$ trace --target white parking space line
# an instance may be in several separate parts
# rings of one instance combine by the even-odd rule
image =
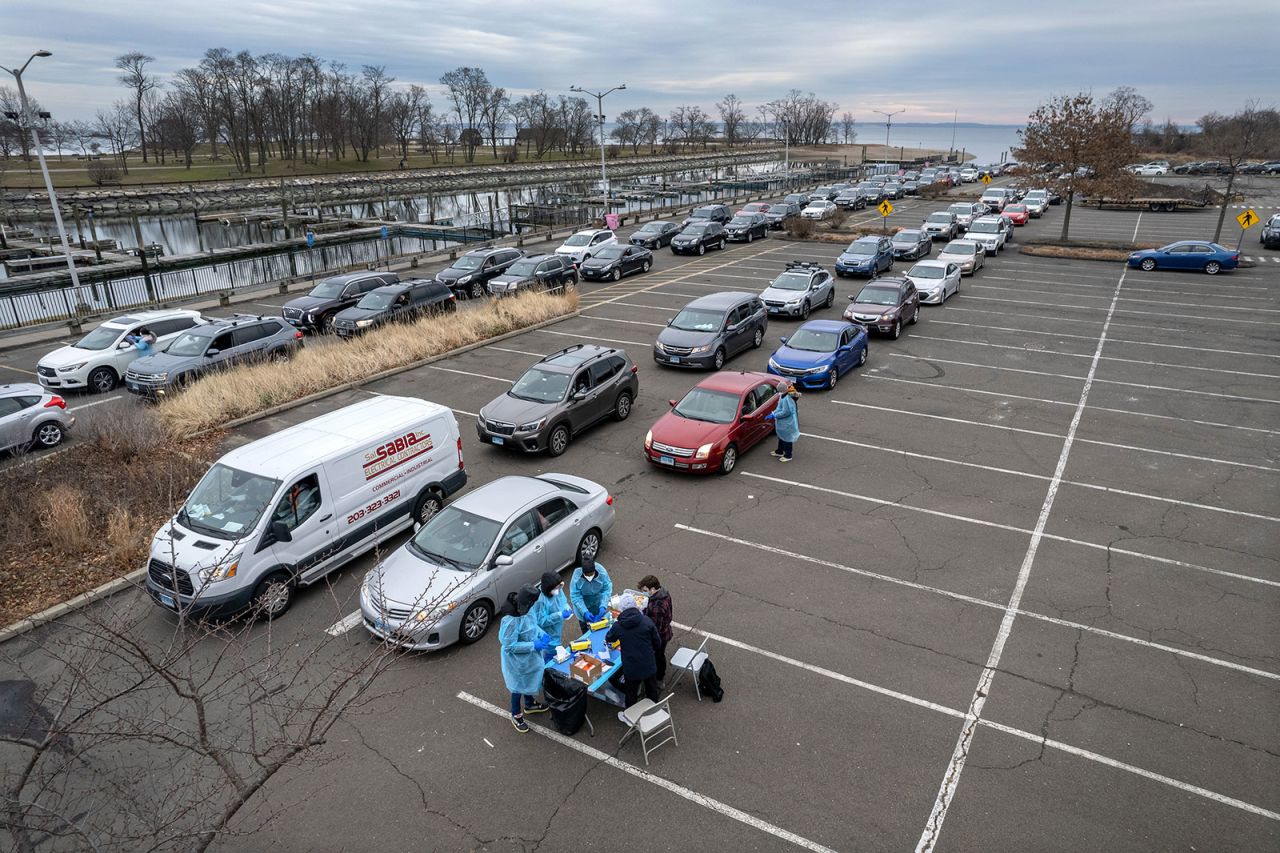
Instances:
[[[1012,350],[1029,354],[1041,354],[1080,358],[1091,358],[1090,354],[1033,348],[1022,345],[1012,345],[961,339],[952,339],[936,337],[928,334],[916,333],[912,335],[912,340],[928,340]],[[1204,367],[1179,363],[1172,363],[1116,357],[1103,357],[1103,361],[1173,368],[1184,370],[1194,370],[1224,373],[1231,375],[1276,379],[1280,379],[1280,374],[1272,374],[1241,371],[1232,369]]]
[[[1064,438],[1061,434],[951,417],[841,400],[830,400],[835,404],[863,408],[872,410],[988,428],[1003,430],[1009,432],[1055,438]],[[1079,438],[1077,442],[1136,452],[1148,453],[1188,459],[1201,462],[1273,472],[1280,472],[1280,468],[1271,466],[1196,455],[1092,439]]]
[[[1031,732],[984,719],[977,721],[979,725],[1090,761],[1149,779],[1185,792],[1273,820],[1280,820],[1280,813],[1115,759]],[[742,650],[763,657],[842,683],[958,719],[970,720],[966,713],[928,700],[868,682],[822,667],[789,657],[719,634],[679,623],[672,622],[674,628],[709,639],[719,644]]]
[[[1110,290],[1106,285],[1087,284],[1074,281],[1060,281],[1040,279],[1028,277],[1011,277],[991,274],[984,268],[980,279],[973,279],[971,286],[978,287],[977,282],[1004,281],[1022,284],[1026,283],[1051,286],[1055,288],[1054,293],[1069,295],[1073,298],[1107,298],[1103,296],[1084,295],[1059,289],[1069,287],[1102,290]],[[1205,296],[1204,291],[1187,291],[1135,286],[1126,284],[1126,293],[1151,293],[1160,297],[1173,296]],[[1273,301],[1268,296],[1250,296],[1220,293],[1220,283],[1215,281],[1215,287],[1213,293],[1215,299],[1221,298],[1238,300]],[[1022,287],[1004,287],[1003,289],[1027,292],[1031,292]],[[1120,301],[1152,301],[1126,297]],[[1258,288],[1239,288],[1255,292],[1267,292]],[[1002,260],[1001,268],[1006,264]],[[1037,290],[1032,292],[1046,292]]]
[[[820,440],[913,458],[976,469],[1001,474],[1046,481],[1052,481],[1052,476],[1021,471],[903,450],[899,448],[881,446],[802,431],[802,435]],[[1081,481],[1062,479],[1062,484],[1080,488],[1121,495],[1186,507],[1256,519],[1262,521],[1280,523],[1280,517],[1183,500],[1147,493],[1122,489]]]
[[[126,393],[119,393],[100,398],[90,402],[77,405],[73,407],[68,407],[67,411],[74,412],[124,399],[129,395]]]
[[[1141,224],[1143,212],[1139,211],[1137,219],[1135,223],[1133,235],[1130,242],[1136,242],[1138,237],[1139,229]]]
[[[1249,356],[1267,358],[1280,358],[1280,354],[1218,349],[1187,345],[1179,345],[1131,339],[1109,338],[1111,344],[1125,344],[1177,349],[1219,354]],[[1094,336],[1051,331],[995,326],[983,323],[967,323],[937,319],[926,316],[929,323],[936,324],[1015,332],[1043,336],[1093,340]],[[960,309],[952,305],[947,305],[948,312]]]
[[[424,365],[429,369],[463,375],[483,378],[504,383],[510,383],[514,381],[507,378],[499,377],[468,370],[462,370],[444,367],[436,365]]]
[[[1106,379],[1093,379],[1094,382],[1149,390],[1164,391],[1248,402],[1280,405],[1280,399],[1263,398],[1180,388]],[[889,355],[893,357],[936,363],[1012,372],[1058,378],[1081,380],[1085,377],[1026,369],[967,362],[906,354],[894,352]]]
[[[325,633],[334,637],[339,636],[348,632],[361,623],[362,619],[361,611],[356,610],[341,619],[325,629]]]
[[[1106,310],[1100,307],[1073,305],[1069,304],[975,296],[970,295],[965,298],[970,301],[988,301],[1009,304],[1015,304],[1066,309],[1078,311],[1101,311]],[[1160,316],[1164,318],[1186,319],[1204,322],[1206,318],[1199,315],[1178,314],[1161,311]],[[1231,323],[1268,326],[1280,326],[1280,321],[1251,320],[1235,319]],[[1151,312],[1137,309],[1116,309],[1115,314],[1124,314],[1139,315],[1147,319],[1151,318]]]
[[[34,376],[38,376],[37,372],[30,370],[15,367],[5,364],[0,364],[0,369],[2,369],[25,375]]]
[[[780,556],[932,594],[993,610],[1006,611],[1007,605],[981,598],[887,575],[740,538],[717,532],[677,523],[673,528]],[[1247,666],[1234,662],[1116,632],[1031,611],[1017,610],[1017,614],[1035,620],[1122,641],[1273,680],[1280,681],[1280,674]]]
[[[538,353],[527,351],[507,348],[494,345],[488,345],[484,348],[504,352],[540,358],[545,357],[545,353]]]
[[[534,332],[578,339],[584,341],[600,341],[625,345],[651,347],[653,342],[643,342],[606,338],[585,334],[578,334],[554,331],[543,329],[528,330]]]
[[[643,326],[659,328],[666,328],[666,324],[627,320],[616,318],[604,317],[596,315],[590,315],[591,319],[608,322],[623,323],[623,324]],[[590,306],[581,310],[584,312],[600,306]]]
[[[634,777],[664,789],[704,808],[796,846],[819,853],[836,853],[831,849],[710,797],[692,790],[625,761],[533,722],[527,722],[532,731],[556,743],[574,750],[597,762],[622,771]],[[503,719],[509,719],[509,711],[463,691],[456,694],[458,698]]]
[[[869,372],[861,377],[865,379],[923,386],[964,393],[977,394],[1062,406],[1074,406],[1071,402],[951,385],[924,380],[915,380],[896,377],[882,376]],[[1280,430],[1275,430],[1263,428],[1171,416],[1089,404],[1087,408],[1093,411],[1099,411],[1140,418],[1158,419],[1211,427],[1280,435]]]

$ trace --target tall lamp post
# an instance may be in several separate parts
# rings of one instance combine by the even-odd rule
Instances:
[[[892,117],[905,112],[905,109],[888,112],[877,110],[872,111],[886,117],[886,131],[885,154],[885,162],[888,163],[888,158],[890,139],[890,132]]]
[[[35,58],[52,56],[51,52],[42,49],[32,54],[20,68],[15,70],[0,66],[0,70],[6,71],[15,77],[20,98],[23,120],[29,125],[32,138],[53,212],[57,229],[72,282],[73,287],[79,288],[79,281],[74,259],[71,254],[57,199],[48,169],[34,118],[30,112],[27,98],[21,75]]]
[[[605,153],[605,118],[602,105],[603,98],[612,92],[626,89],[625,83],[605,91],[599,92],[593,92],[574,85],[570,85],[570,91],[594,96],[597,100],[598,109],[597,116],[600,128],[601,173],[602,179],[602,188],[604,200],[604,208],[607,212],[610,193],[606,170]]]

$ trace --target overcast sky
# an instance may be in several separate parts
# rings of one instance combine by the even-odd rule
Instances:
[[[1280,56],[1275,0],[1078,0],[1046,2],[920,4],[882,2],[654,0],[608,3],[562,0],[435,3],[424,0],[129,0],[0,0],[0,66],[19,66],[35,49],[49,49],[55,56],[35,61],[24,76],[28,91],[59,118],[91,118],[95,110],[122,96],[112,58],[133,49],[152,55],[160,76],[197,63],[206,48],[304,54],[345,62],[355,72],[364,64],[381,64],[401,82],[427,85],[440,108],[439,75],[458,65],[480,65],[494,83],[518,94],[542,88],[555,95],[574,85],[604,89],[625,81],[628,91],[610,97],[605,108],[610,117],[629,107],[649,106],[664,113],[678,104],[696,103],[709,110],[728,91],[754,106],[796,88],[836,102],[862,122],[878,121],[872,110],[906,109],[899,122],[950,121],[956,108],[961,121],[1019,124],[1046,96],[1089,89],[1101,95],[1120,85],[1132,85],[1155,103],[1153,118],[1189,122],[1209,111],[1233,112],[1253,97],[1274,104]]]

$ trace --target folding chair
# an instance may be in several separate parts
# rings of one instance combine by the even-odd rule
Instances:
[[[630,726],[619,742],[620,747],[633,733],[639,733],[646,767],[649,763],[649,754],[669,741],[678,744],[669,705],[673,694],[669,694],[658,702],[647,699],[642,699],[622,712]]]
[[[669,688],[672,692],[683,677],[686,672],[693,674],[696,694],[699,701],[702,701],[697,679],[698,672],[708,657],[705,650],[709,639],[705,636],[696,651],[685,647],[678,648],[670,660],[670,666],[679,672]]]

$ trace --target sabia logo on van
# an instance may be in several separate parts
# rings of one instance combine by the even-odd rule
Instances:
[[[433,444],[430,434],[419,433],[410,431],[387,442],[364,454],[365,461],[363,467],[366,479],[371,479],[392,469],[433,449]]]

